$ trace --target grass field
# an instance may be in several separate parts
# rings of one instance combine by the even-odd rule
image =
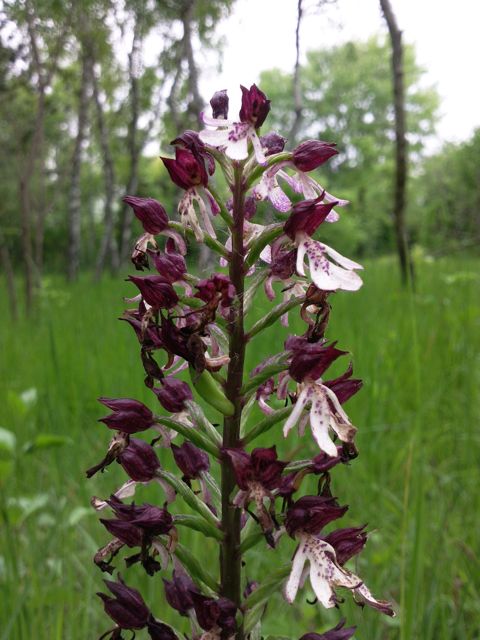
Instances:
[[[474,640],[480,638],[480,546],[477,540],[480,522],[480,432],[479,427],[480,279],[477,261],[464,258],[419,263],[417,292],[400,291],[394,261],[385,258],[368,264],[363,288],[358,294],[341,293],[334,297],[329,336],[353,352],[356,374],[364,379],[365,387],[346,407],[358,429],[359,458],[349,466],[333,470],[333,488],[341,503],[351,505],[341,527],[368,523],[370,542],[354,567],[377,596],[392,599],[399,613],[395,619],[384,619],[376,611],[354,607],[348,592],[340,613],[305,604],[313,595],[304,589],[294,606],[288,608],[279,595],[272,598],[263,634],[297,638],[307,631],[327,629],[344,614],[350,623],[358,625],[356,640]],[[121,278],[94,285],[86,275],[78,285],[67,289],[59,278],[48,281],[42,296],[42,312],[37,318],[11,325],[2,294],[0,341],[0,426],[6,431],[0,431],[0,640],[93,640],[109,627],[95,592],[102,588],[102,577],[91,561],[94,552],[108,537],[88,505],[91,494],[106,496],[124,480],[120,467],[86,482],[83,471],[102,457],[110,434],[96,420],[104,414],[96,399],[99,395],[136,397],[157,408],[152,396],[144,386],[136,339],[126,324],[115,321],[125,306],[121,297],[133,291]],[[284,539],[275,553],[260,544],[247,555],[246,573],[250,579],[261,579],[290,558],[294,542]],[[175,621],[163,603],[161,577],[145,578],[134,568],[122,572],[130,585],[143,584],[144,596],[158,618]],[[278,326],[255,341],[249,356],[252,367],[262,355],[281,349],[286,332]],[[203,563],[214,572],[217,552],[213,541],[206,544],[194,533],[180,529],[181,541],[200,553]],[[163,495],[145,487],[136,498],[163,500]],[[260,441],[267,446],[281,439],[280,426]],[[263,293],[256,302],[256,313],[261,316],[265,308]],[[291,448],[294,434],[279,447],[282,453]],[[301,455],[316,452],[299,441]]]

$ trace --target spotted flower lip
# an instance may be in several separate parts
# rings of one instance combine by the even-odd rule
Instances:
[[[353,291],[359,290],[363,283],[361,277],[354,271],[364,269],[361,265],[347,258],[329,246],[313,239],[303,232],[295,234],[295,243],[297,247],[297,254],[296,271],[301,276],[305,276],[304,260],[306,256],[309,264],[310,276],[314,284],[320,289],[324,291],[344,290]],[[327,256],[331,258],[334,262],[328,260]]]
[[[152,198],[145,198],[127,195],[122,199],[125,203],[132,207],[135,216],[139,219],[147,233],[155,235],[162,233],[168,226],[168,216],[163,206],[156,200]]]
[[[313,632],[307,633],[302,636],[299,640],[349,640],[354,634],[356,630],[355,626],[346,628],[344,627],[346,620],[342,619],[335,627],[324,633],[320,634]]]
[[[286,514],[285,527],[290,536],[294,537],[296,533],[301,532],[312,534],[318,534],[326,524],[343,516],[348,509],[347,505],[343,506],[339,506],[335,497],[315,496],[303,496],[291,505]]]
[[[136,400],[127,398],[116,399],[102,397],[97,400],[114,411],[113,413],[99,420],[106,424],[108,428],[130,434],[146,430],[155,424],[155,419],[153,413],[142,403]]]
[[[292,154],[292,162],[297,169],[302,172],[308,172],[317,168],[329,160],[333,156],[338,154],[335,143],[329,143],[318,140],[306,140],[296,147]]]
[[[321,379],[317,381],[307,381],[300,384],[298,397],[292,412],[285,423],[283,431],[285,438],[296,423],[300,421],[302,432],[305,425],[306,416],[302,416],[304,408],[310,403],[309,420],[313,436],[321,450],[333,457],[337,456],[337,448],[329,434],[329,428],[339,437],[342,442],[352,443],[357,430],[351,423],[334,392],[322,383]]]
[[[299,545],[294,555],[291,572],[284,589],[284,595],[287,602],[293,603],[305,573],[305,562],[309,562],[308,574],[313,591],[321,604],[326,608],[331,608],[337,605],[338,600],[334,588],[343,587],[350,589],[356,597],[357,604],[370,606],[390,616],[394,616],[395,614],[389,602],[375,599],[369,590],[360,578],[340,565],[337,560],[334,548],[325,541],[309,533],[304,532],[297,534]]]

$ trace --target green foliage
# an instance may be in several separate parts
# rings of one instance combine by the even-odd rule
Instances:
[[[442,252],[451,250],[458,247],[477,248],[480,236],[480,129],[477,129],[469,141],[459,144],[447,144],[434,156],[426,160],[419,175],[415,180],[412,190],[411,219],[416,235],[416,240],[423,246]]]
[[[388,250],[392,245],[392,223],[390,218],[394,160],[394,118],[389,43],[373,38],[365,42],[350,42],[336,47],[307,52],[307,61],[301,72],[303,104],[303,120],[300,136],[337,142],[339,153],[327,166],[322,167],[320,183],[338,197],[349,199],[351,203],[345,211],[341,228],[335,231],[335,244],[340,250],[356,248],[356,255]],[[405,53],[405,73],[407,124],[411,157],[416,162],[422,153],[424,141],[433,133],[439,99],[434,89],[421,87],[422,70],[416,62],[414,48],[407,45]],[[273,108],[269,120],[278,131],[289,131],[293,123],[293,75],[273,70],[261,74],[261,86],[272,101]],[[324,237],[328,243],[328,228]]]
[[[479,627],[478,598],[480,591],[477,526],[480,442],[478,431],[479,337],[478,261],[465,258],[418,262],[418,287],[415,294],[396,288],[395,260],[389,257],[366,263],[365,286],[355,296],[339,293],[332,297],[333,311],[330,337],[342,335],[341,348],[348,344],[354,353],[356,374],[364,380],[364,389],[347,404],[347,411],[359,429],[357,442],[364,463],[339,467],[331,489],[352,505],[342,527],[369,523],[370,539],[354,570],[365,577],[374,594],[394,599],[401,613],[391,623],[347,601],[332,613],[306,603],[307,591],[290,608],[278,592],[269,597],[264,636],[297,638],[298,624],[319,633],[333,627],[342,615],[358,627],[357,637],[372,640],[446,640],[475,637]],[[5,322],[0,326],[0,388],[1,426],[16,438],[0,430],[0,461],[12,462],[9,476],[3,477],[0,494],[0,640],[25,640],[34,634],[35,640],[96,638],[105,630],[105,617],[95,592],[103,590],[102,575],[93,568],[92,555],[105,540],[89,502],[91,494],[106,497],[125,481],[121,468],[113,464],[100,478],[84,479],[85,468],[103,457],[107,429],[96,420],[104,414],[95,398],[101,395],[136,397],[158,412],[160,408],[142,382],[143,373],[129,328],[115,321],[123,309],[122,295],[130,295],[130,285],[107,279],[94,287],[86,273],[78,284],[67,289],[59,278],[52,280],[52,288],[66,295],[51,297],[41,316],[33,322],[22,317],[13,328]],[[214,587],[219,542],[178,523],[179,543],[199,578]],[[124,569],[121,575],[139,589],[156,615],[169,624],[176,618],[164,603],[162,582]],[[252,554],[244,571],[266,584],[278,567],[264,540],[249,536],[253,529],[243,539]],[[299,330],[293,322],[290,328],[254,337],[250,371],[263,357],[280,348],[287,334]],[[21,453],[26,442],[33,442],[40,433],[73,439],[74,445],[39,449],[31,454]],[[139,487],[135,500],[161,503],[164,494],[158,486]],[[298,439],[299,455],[305,459],[319,450],[305,439]],[[173,459],[168,449],[158,449],[162,468],[174,470]],[[258,319],[264,315],[267,305],[261,288],[254,301]],[[293,553],[295,543],[286,536],[281,541],[283,558]],[[249,446],[270,446],[272,433],[267,433]],[[292,444],[281,440],[278,450],[280,459]],[[249,428],[264,416],[252,409]],[[5,294],[0,292],[0,314],[6,317]],[[178,510],[184,512],[184,501],[179,497]],[[200,525],[200,515],[188,523]]]

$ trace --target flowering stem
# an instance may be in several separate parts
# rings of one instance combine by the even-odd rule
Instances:
[[[244,244],[243,239],[245,186],[243,172],[243,163],[238,163],[234,169],[233,201],[232,253],[229,268],[230,279],[236,290],[236,297],[231,309],[229,328],[229,353],[230,359],[225,390],[227,398],[232,402],[235,408],[233,415],[224,419],[223,447],[239,447],[241,417],[243,406],[242,389],[245,352],[244,315],[243,303],[245,274],[244,267]],[[232,497],[236,484],[235,477],[231,466],[226,460],[222,462],[222,529],[225,537],[220,550],[221,595],[230,599],[239,606],[241,599],[241,565],[240,542],[240,509],[232,505]],[[240,629],[236,635],[239,640],[244,636]]]

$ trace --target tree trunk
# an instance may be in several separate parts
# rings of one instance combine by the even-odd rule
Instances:
[[[404,79],[402,32],[398,26],[389,0],[380,0],[380,5],[389,30],[392,47],[392,65],[395,121],[395,151],[396,167],[393,212],[397,250],[401,273],[402,283],[407,284],[409,276],[413,283],[413,265],[409,251],[405,215],[407,172],[407,142],[406,135]]]
[[[10,312],[13,321],[18,320],[18,307],[15,283],[14,273],[10,257],[10,253],[1,229],[0,230],[0,258],[3,270],[5,274],[7,290],[8,295]]]
[[[198,70],[195,61],[192,40],[192,23],[196,0],[191,0],[187,4],[185,10],[181,16],[184,32],[183,36],[184,52],[188,67],[188,86],[191,99],[188,105],[188,113],[189,117],[192,121],[199,122],[199,117],[204,105],[198,86]]]
[[[96,264],[95,277],[98,280],[101,276],[108,258],[110,258],[112,271],[118,271],[119,260],[118,249],[114,234],[115,230],[114,207],[113,209],[115,176],[113,161],[110,150],[108,132],[107,127],[99,94],[98,83],[93,66],[92,69],[92,78],[93,94],[97,115],[97,121],[100,145],[102,153],[102,157],[105,187],[104,218],[104,231]]]
[[[82,154],[82,147],[85,139],[88,111],[90,77],[91,69],[91,55],[86,44],[82,44],[82,72],[79,96],[78,109],[77,132],[72,160],[68,201],[68,261],[67,274],[69,282],[77,280],[80,263],[81,239],[81,198],[80,185]]]
[[[296,143],[296,139],[298,135],[303,119],[303,104],[301,88],[300,63],[300,30],[303,13],[302,0],[298,0],[297,7],[296,41],[296,56],[293,79],[293,86],[294,106],[295,114],[293,124],[288,136],[289,143],[290,147],[294,147]]]
[[[139,95],[139,84],[135,66],[136,61],[140,54],[142,41],[138,34],[138,22],[136,23],[133,38],[132,49],[129,56],[130,103],[131,115],[128,134],[128,146],[130,161],[130,169],[129,176],[126,187],[126,193],[135,195],[138,187],[138,168],[140,153],[140,147],[138,139]],[[121,240],[120,249],[120,264],[125,262],[129,254],[131,241],[133,216],[131,207],[124,206],[122,213],[120,236]]]

